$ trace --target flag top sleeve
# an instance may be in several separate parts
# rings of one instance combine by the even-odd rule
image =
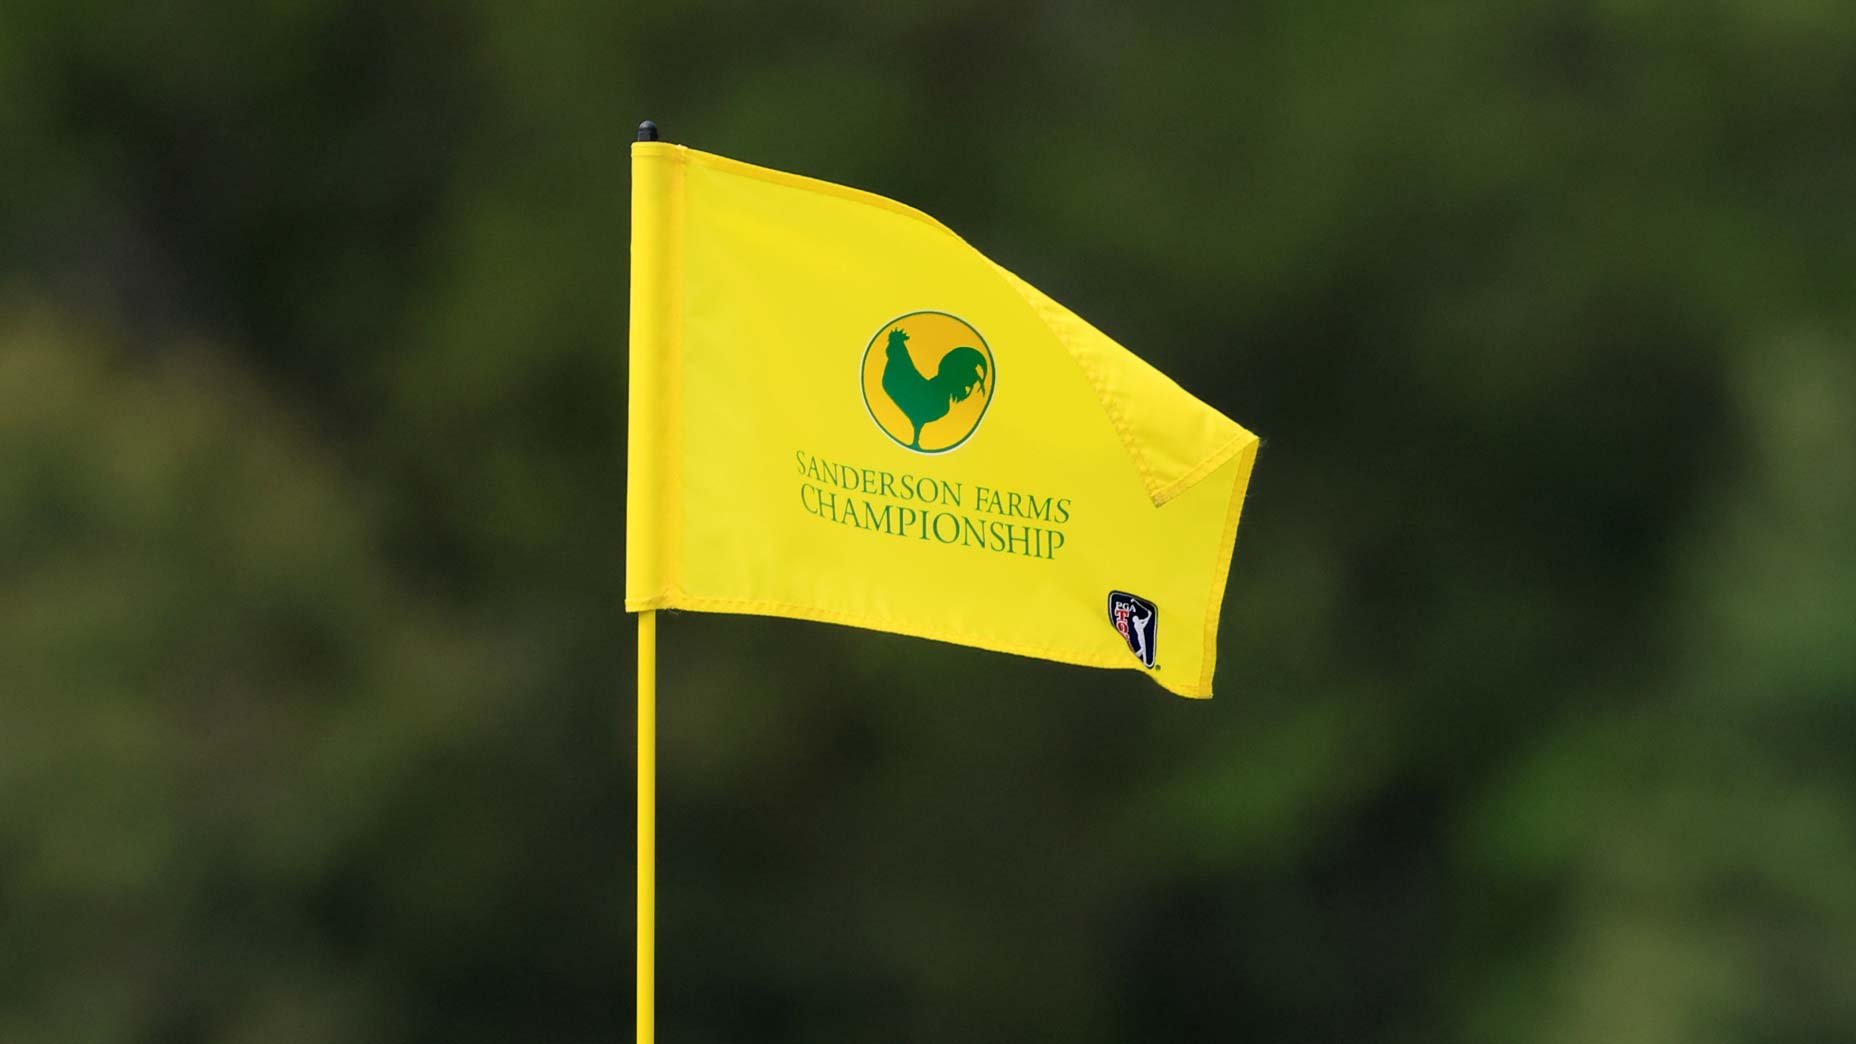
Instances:
[[[1090,666],[1143,670],[1171,692],[1210,696],[1219,611],[1257,438],[921,212],[886,198],[665,143],[634,144],[626,608],[758,613],[852,625]]]

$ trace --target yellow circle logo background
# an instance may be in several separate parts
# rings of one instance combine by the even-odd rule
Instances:
[[[917,453],[936,454],[954,450],[972,436],[989,407],[995,390],[995,365],[989,345],[974,327],[951,313],[919,311],[900,316],[880,326],[867,344],[862,362],[862,395],[871,418],[894,442]]]

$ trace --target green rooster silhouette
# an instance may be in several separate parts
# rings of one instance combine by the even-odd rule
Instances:
[[[889,332],[886,364],[881,382],[883,390],[912,422],[914,431],[910,448],[920,451],[920,433],[924,425],[946,416],[954,403],[966,400],[976,388],[984,395],[988,366],[986,356],[977,349],[967,346],[955,347],[941,359],[934,378],[923,377],[918,371],[905,345],[910,336],[899,326]]]

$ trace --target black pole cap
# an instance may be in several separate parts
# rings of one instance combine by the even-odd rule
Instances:
[[[653,121],[645,120],[638,125],[636,140],[642,142],[659,140],[659,134],[657,126]]]

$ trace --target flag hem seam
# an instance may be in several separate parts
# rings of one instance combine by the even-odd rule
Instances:
[[[1222,610],[1222,601],[1228,585],[1229,575],[1234,559],[1235,540],[1260,440],[1252,434],[1249,443],[1241,449],[1229,504],[1225,528],[1212,567],[1212,582],[1206,605],[1204,648],[1202,655],[1202,673],[1199,686],[1206,698],[1212,697],[1212,685],[1217,653],[1217,636]]]
[[[1035,290],[1026,280],[981,254],[982,259],[1001,275],[1008,286],[1033,312],[1089,383],[1103,412],[1135,465],[1143,486],[1157,506],[1162,503],[1155,492],[1157,483],[1144,453],[1108,392],[1101,373],[1077,351],[1055,320],[1085,321],[1071,313],[1066,316],[1055,310],[1063,307],[1040,293],[1034,295],[1026,292],[1027,288]]]
[[[1157,507],[1162,506],[1214,472],[1226,463],[1243,448],[1247,440],[1253,442],[1258,438],[1246,430],[1240,430],[1238,434],[1207,457],[1203,462],[1162,489],[1152,492],[1153,503]]]
[[[626,598],[625,610],[632,613],[664,609],[774,616],[847,626],[1051,661],[1092,668],[1138,670],[1149,675],[1161,688],[1185,698],[1209,699],[1208,675],[1189,685],[1176,687],[1136,662],[1121,656],[1089,658],[1075,652],[1002,642],[991,638],[910,625],[894,625],[851,614],[796,604],[757,599],[734,599],[692,595],[679,589],[665,591],[647,598]]]
[[[818,192],[868,204],[921,221],[954,238],[970,249],[975,249],[949,227],[925,212],[904,203],[873,192],[807,176],[765,167],[683,146],[664,143],[639,143],[632,146],[635,152],[649,153],[674,150],[682,162],[692,161],[737,175],[750,177],[791,188]]]

